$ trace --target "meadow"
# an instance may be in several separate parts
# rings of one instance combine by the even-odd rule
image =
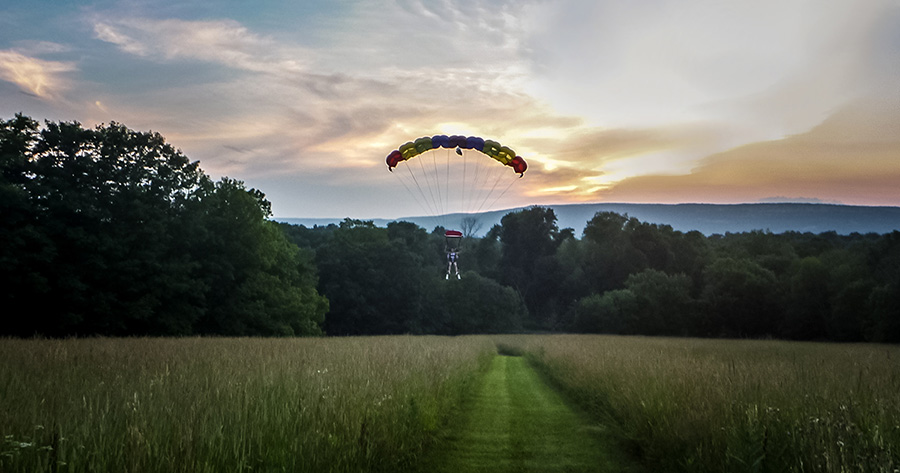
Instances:
[[[523,353],[560,389],[607,427],[629,453],[654,472],[900,472],[900,346],[876,345],[569,335],[550,336],[511,336],[498,339],[506,351]]]
[[[487,366],[496,349],[487,338],[396,337],[329,339],[226,339],[206,338],[22,340],[0,339],[0,472],[84,471],[154,472],[293,471],[297,472],[396,471],[416,461],[478,372]]]
[[[153,338],[36,340],[0,339],[0,472],[83,471],[163,472],[196,471],[410,471],[440,448],[442,428],[473,400],[472,393],[497,352],[522,355],[590,419],[605,430],[614,445],[653,472],[897,472],[900,467],[900,355],[899,346],[578,335],[511,335],[507,336],[308,338]]]

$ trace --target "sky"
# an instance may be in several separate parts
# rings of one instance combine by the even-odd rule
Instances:
[[[424,214],[422,206],[385,166],[384,156],[408,140],[436,134],[464,134],[493,139],[512,148],[529,163],[529,171],[493,204],[494,208],[588,202],[683,203],[807,202],[900,206],[900,0],[458,0],[297,0],[223,1],[102,0],[94,1],[31,0],[0,5],[0,119],[20,112],[35,119],[76,121],[90,127],[115,121],[138,131],[157,131],[215,178],[230,176],[266,193],[276,217],[393,218]]]

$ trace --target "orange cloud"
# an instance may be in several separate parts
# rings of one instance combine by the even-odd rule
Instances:
[[[793,196],[856,204],[883,205],[900,205],[900,110],[889,106],[856,105],[842,110],[808,132],[778,140],[750,144],[710,156],[689,174],[676,176],[650,175],[627,179],[597,194],[598,200],[637,202],[743,202],[756,201],[775,196]]]

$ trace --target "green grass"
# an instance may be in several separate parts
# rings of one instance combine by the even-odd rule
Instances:
[[[602,434],[602,426],[592,423],[565,403],[561,396],[547,384],[522,357],[497,356],[479,386],[467,400],[456,421],[450,424],[448,437],[434,447],[440,450],[420,470],[431,472],[489,472],[493,473],[516,472],[622,472],[621,457],[612,453]]]
[[[87,471],[157,472],[270,471],[411,471],[421,463],[443,465],[466,442],[495,442],[480,455],[472,454],[469,467],[503,471],[573,471],[600,465],[613,454],[601,440],[611,437],[621,449],[655,472],[898,472],[900,464],[900,346],[562,335],[489,337],[391,337],[308,339],[146,339],[0,340],[0,472]],[[565,395],[591,416],[592,425],[559,404],[559,397],[516,357],[496,357],[496,342],[504,353],[520,353]],[[498,454],[502,467],[487,468]]]
[[[267,471],[395,471],[415,463],[480,370],[484,369],[496,350],[487,338],[384,337],[336,339],[144,339],[0,340],[0,472],[68,471],[175,472]]]
[[[563,391],[612,429],[621,446],[654,471],[691,472],[895,472],[900,470],[900,346],[851,345],[765,341],[711,340],[562,335],[501,337],[498,341],[522,351]]]

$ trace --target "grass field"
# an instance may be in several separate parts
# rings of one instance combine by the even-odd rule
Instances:
[[[395,471],[415,461],[479,370],[486,370],[495,349],[487,338],[384,337],[337,339],[146,339],[0,340],[0,472],[83,471],[107,472],[344,471]]]
[[[446,435],[439,444],[435,444],[433,455],[420,465],[419,471],[431,473],[553,473],[636,472],[617,451],[611,449],[602,426],[592,421],[570,405],[520,356],[495,356],[491,368],[469,396],[459,414],[450,424]]]
[[[498,341],[512,350],[524,352],[558,387],[616,431],[622,446],[653,471],[702,472],[900,472],[900,346],[854,345],[754,341],[677,339],[626,337],[560,335],[504,337]]]
[[[85,471],[158,472],[248,471],[407,471],[441,453],[436,442],[448,419],[475,407],[465,405],[487,382],[498,344],[503,352],[522,354],[571,400],[608,431],[623,451],[656,472],[899,472],[900,464],[900,346],[564,335],[487,337],[389,337],[309,339],[147,339],[0,340],[0,472]],[[506,394],[527,399],[537,392]],[[525,400],[512,410],[535,404]]]

